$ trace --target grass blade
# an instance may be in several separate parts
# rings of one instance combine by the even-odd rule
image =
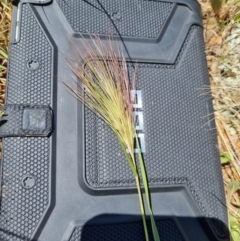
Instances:
[[[8,54],[6,53],[2,50],[0,50],[0,55],[4,57],[6,59],[8,59]]]
[[[160,239],[157,228],[153,214],[151,206],[150,198],[149,189],[147,178],[146,171],[140,147],[138,139],[136,134],[136,137],[137,149],[139,161],[141,174],[144,188],[147,202],[150,218],[152,230],[153,235],[154,239],[154,241],[160,241]]]
[[[218,15],[222,5],[223,1],[221,0],[210,0],[212,8],[213,8],[214,12]]]
[[[126,61],[123,55],[121,57],[121,62],[114,51],[111,43],[109,42],[107,46],[102,42],[98,36],[90,36],[90,38],[94,47],[92,48],[87,41],[83,38],[82,42],[84,46],[85,50],[78,49],[72,53],[73,63],[67,60],[67,62],[79,81],[77,84],[78,88],[71,87],[69,84],[65,83],[68,88],[72,91],[74,96],[79,99],[82,103],[104,121],[114,133],[122,149],[128,164],[134,176],[136,184],[138,195],[142,219],[145,238],[146,241],[149,241],[148,231],[145,214],[145,206],[140,183],[138,170],[136,164],[134,150],[134,140],[136,129],[135,131],[133,116],[133,102],[131,92],[131,90],[135,89],[135,78],[132,85],[130,83]],[[147,185],[145,169],[141,171],[144,181],[144,186],[147,197],[147,204],[150,216],[154,239],[156,241],[160,241],[155,222],[153,217]],[[144,167],[142,159],[141,168]],[[83,53],[87,51],[87,55]],[[80,58],[77,57],[79,53]]]
[[[146,221],[145,209],[143,200],[142,195],[139,179],[138,175],[135,179],[138,192],[140,207],[142,218],[144,230],[145,238],[146,241],[149,241],[149,237],[148,232]]]

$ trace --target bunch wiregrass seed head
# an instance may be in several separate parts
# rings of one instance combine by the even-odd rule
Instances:
[[[146,241],[149,241],[149,237],[148,232],[145,215],[145,207],[139,180],[139,176],[134,154],[134,138],[136,135],[136,130],[134,124],[133,106],[135,94],[134,94],[136,79],[136,70],[131,84],[128,73],[127,64],[123,52],[118,49],[118,57],[114,51],[110,37],[105,43],[97,36],[90,36],[92,46],[82,37],[82,43],[85,48],[79,49],[73,41],[72,42],[76,51],[72,51],[72,60],[65,59],[77,78],[77,87],[74,87],[69,84],[64,82],[72,92],[77,99],[78,99],[98,116],[111,128],[119,142],[128,163],[135,178],[142,217],[144,232]],[[154,218],[151,206],[147,177],[138,139],[136,139],[140,168],[150,217],[154,241],[160,241],[156,224]]]
[[[136,70],[131,85],[129,78],[127,64],[123,53],[118,48],[119,58],[114,50],[110,39],[106,41],[107,45],[97,36],[91,36],[92,47],[85,39],[81,40],[84,46],[83,50],[78,48],[74,42],[74,50],[71,55],[72,60],[67,60],[69,66],[77,78],[77,88],[75,88],[65,82],[76,97],[98,116],[111,128],[118,140],[132,170],[135,175],[136,168],[134,156],[134,142],[135,128],[133,122],[133,107],[134,97],[133,93],[135,89],[136,77]]]

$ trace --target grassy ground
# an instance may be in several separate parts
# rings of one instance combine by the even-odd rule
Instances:
[[[206,48],[206,52],[211,83],[211,91],[213,98],[216,125],[218,134],[219,150],[221,155],[222,169],[225,187],[226,199],[228,207],[229,217],[229,226],[233,241],[240,241],[240,211],[239,213],[240,204],[240,137],[240,62],[239,54],[240,48],[240,0],[229,0],[214,12],[208,0],[199,0],[202,7],[204,27],[204,33]]]
[[[4,102],[5,93],[6,71],[8,55],[7,56],[8,50],[9,34],[11,19],[11,6],[8,0],[0,0],[0,104],[1,106]]]
[[[226,197],[229,214],[229,225],[233,241],[240,241],[240,90],[240,59],[239,55],[240,49],[240,0],[225,0],[221,7],[220,0],[211,0],[214,5],[215,11],[213,11],[209,0],[198,0],[202,7],[204,27],[204,34],[206,46],[206,52],[209,69],[209,74],[211,82],[211,88],[207,88],[203,90],[205,93],[212,92],[213,100],[219,144],[219,150],[221,155],[222,169],[225,187]],[[9,33],[11,18],[11,6],[8,0],[0,0],[0,105],[3,104],[5,93],[5,82],[6,74]]]

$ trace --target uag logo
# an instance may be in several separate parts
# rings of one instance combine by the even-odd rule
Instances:
[[[139,143],[141,148],[141,152],[144,153],[145,153],[145,142],[144,129],[143,116],[143,112],[142,107],[143,109],[142,102],[142,91],[140,90],[132,90],[131,93],[134,100],[133,109],[134,107],[134,117],[135,127],[137,132],[137,136],[139,140]],[[135,149],[135,153],[137,153],[137,149]]]

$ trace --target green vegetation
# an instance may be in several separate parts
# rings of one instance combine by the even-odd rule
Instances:
[[[238,63],[236,58],[234,58],[234,54],[227,45],[228,40],[234,32],[232,30],[240,21],[240,0],[206,0],[198,0],[202,7],[203,12],[204,32],[207,57],[209,65],[209,71],[211,78],[211,88],[213,99],[218,135],[219,145],[226,196],[227,204],[229,212],[229,226],[231,233],[232,241],[240,241],[240,190],[239,186],[240,180],[240,116],[240,98],[239,83],[240,75],[234,65]],[[8,57],[8,46],[11,17],[11,5],[9,0],[0,0],[0,105],[4,104],[5,90],[5,82]],[[215,66],[225,65],[221,70]],[[237,45],[236,48],[240,49]]]
[[[72,52],[72,60],[66,60],[72,71],[77,77],[77,84],[78,88],[75,88],[65,82],[75,97],[104,121],[114,133],[122,149],[136,182],[145,236],[145,240],[149,241],[149,237],[145,215],[145,208],[147,206],[150,218],[153,236],[155,241],[160,241],[158,232],[153,215],[150,199],[147,176],[139,143],[136,137],[136,132],[134,124],[134,116],[133,107],[135,94],[131,92],[135,90],[135,81],[136,73],[131,85],[128,75],[128,68],[123,54],[119,51],[121,59],[118,58],[109,40],[106,47],[98,36],[91,36],[92,48],[83,38],[82,42],[84,46],[83,50],[79,49],[72,40],[72,44],[75,48]],[[136,139],[138,153],[138,157],[141,175],[146,198],[147,205],[146,206],[142,194],[134,148],[134,139]],[[87,52],[87,57],[85,57]]]

